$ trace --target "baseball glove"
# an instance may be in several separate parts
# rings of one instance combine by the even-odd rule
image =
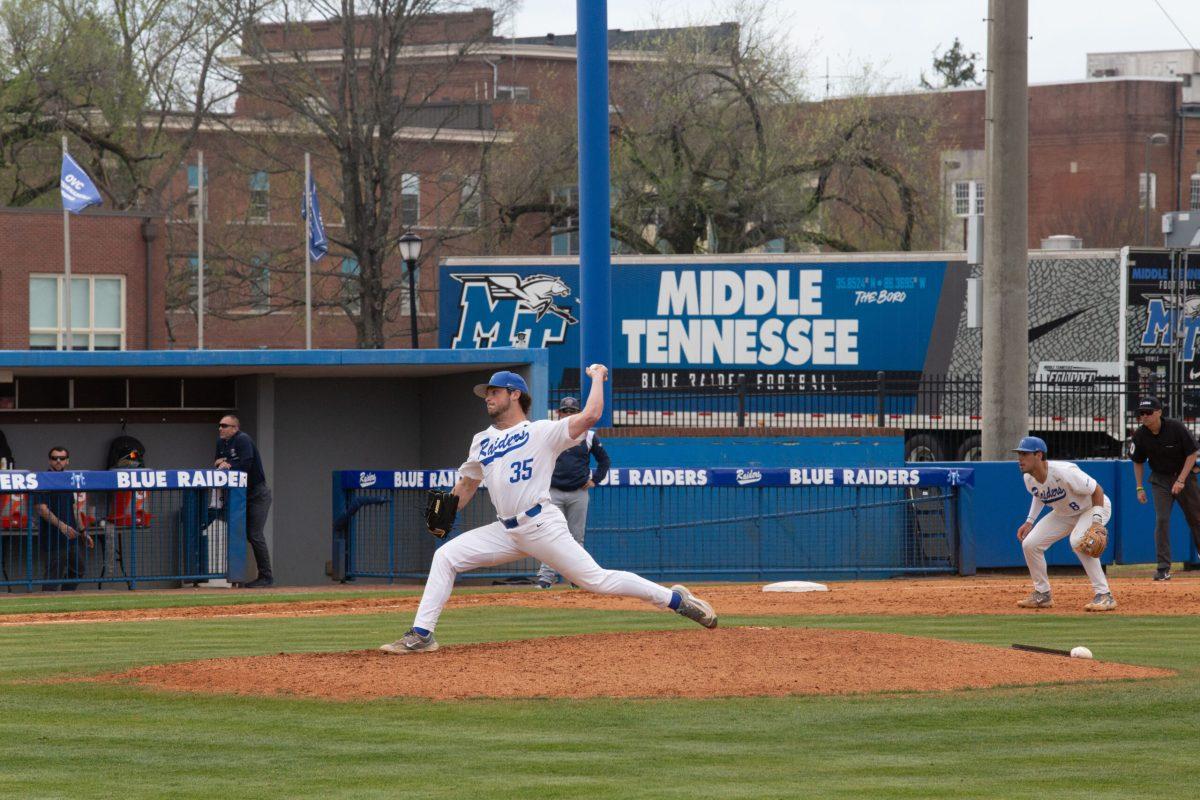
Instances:
[[[1082,537],[1076,550],[1080,554],[1098,558],[1104,551],[1107,545],[1108,535],[1103,525],[1094,521]]]
[[[448,492],[429,490],[424,514],[429,532],[439,538],[444,538],[451,529],[455,520],[459,502],[458,496]]]

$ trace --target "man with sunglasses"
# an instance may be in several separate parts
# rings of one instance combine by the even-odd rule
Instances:
[[[83,554],[79,547],[81,538],[88,548],[94,547],[94,541],[81,524],[76,513],[75,494],[69,491],[43,492],[35,497],[35,510],[39,518],[39,539],[45,561],[45,575],[47,579],[55,578],[75,581],[83,577]],[[66,447],[57,446],[50,448],[48,471],[59,472],[69,469],[70,455]],[[43,591],[61,590],[66,591],[76,590],[78,584],[74,582],[59,584],[44,583]]]
[[[267,483],[260,455],[252,438],[240,429],[240,420],[234,415],[223,416],[218,425],[219,436],[214,466],[219,469],[230,469],[247,473],[246,524],[247,539],[254,554],[258,570],[258,577],[244,584],[242,588],[264,588],[274,585],[269,552],[263,531],[272,501],[272,496]]]
[[[1130,451],[1139,503],[1147,503],[1147,495],[1143,482],[1144,463],[1150,463],[1150,484],[1153,495],[1156,521],[1155,534],[1157,568],[1154,579],[1160,582],[1171,578],[1170,520],[1173,503],[1178,501],[1189,526],[1194,543],[1200,548],[1200,489],[1193,471],[1199,454],[1196,442],[1182,422],[1163,417],[1161,401],[1154,397],[1145,397],[1138,403],[1137,412],[1141,425],[1133,434]]]

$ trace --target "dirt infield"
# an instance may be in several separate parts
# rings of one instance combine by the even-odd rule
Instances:
[[[756,696],[864,694],[882,691],[923,692],[1007,686],[1165,677],[1175,673],[1165,670],[1028,653],[982,645],[879,633],[797,628],[742,627],[705,631],[700,629],[597,634],[445,647],[433,653],[397,657],[375,651],[293,654],[207,660],[145,667],[96,679],[174,691],[308,697],[344,701],[407,697],[447,700],[477,698],[701,698]]]
[[[940,578],[829,583],[830,592],[792,594],[761,592],[762,584],[696,585],[690,587],[713,604],[721,616],[750,615],[938,616],[972,614],[1080,614],[1093,595],[1084,577],[1072,576],[1052,579],[1055,608],[1033,611],[1018,609],[1014,604],[1031,590],[1028,579],[1012,577]],[[411,595],[382,596],[368,598],[141,609],[0,615],[0,625],[20,625],[89,622],[121,622],[250,616],[263,617],[414,612],[419,598]],[[1185,576],[1157,584],[1146,578],[1119,578],[1111,580],[1111,587],[1119,605],[1115,615],[1200,615],[1200,577]],[[509,606],[548,609],[646,610],[650,607],[637,600],[596,596],[580,590],[557,589],[547,592],[524,589],[453,595],[450,608]]]

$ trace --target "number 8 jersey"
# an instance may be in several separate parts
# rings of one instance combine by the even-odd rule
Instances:
[[[557,458],[564,451],[582,441],[583,436],[572,439],[569,433],[570,416],[556,421],[545,420],[525,421],[502,431],[493,426],[473,437],[468,458],[459,468],[460,475],[484,482],[497,514],[501,518],[514,517],[541,503],[549,503],[550,483]]]
[[[1092,509],[1092,496],[1097,485],[1096,481],[1073,463],[1061,461],[1047,461],[1048,472],[1045,483],[1038,483],[1029,473],[1023,476],[1027,490],[1032,496],[1034,501],[1030,508],[1036,511],[1038,502],[1051,508],[1052,513],[1070,517]]]

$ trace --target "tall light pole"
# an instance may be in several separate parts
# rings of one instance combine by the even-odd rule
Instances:
[[[1156,195],[1156,186],[1152,187],[1150,179],[1150,151],[1151,145],[1159,146],[1167,144],[1168,136],[1163,133],[1153,133],[1146,137],[1144,152],[1145,153],[1143,179],[1144,190],[1141,194],[1144,208],[1144,230],[1143,245],[1150,246],[1150,211],[1155,198],[1151,195],[1153,191]]]
[[[419,343],[417,321],[417,307],[415,274],[422,247],[422,238],[413,233],[407,231],[398,241],[400,255],[405,264],[408,271],[409,299],[409,305],[411,332],[411,349],[419,349]]]

